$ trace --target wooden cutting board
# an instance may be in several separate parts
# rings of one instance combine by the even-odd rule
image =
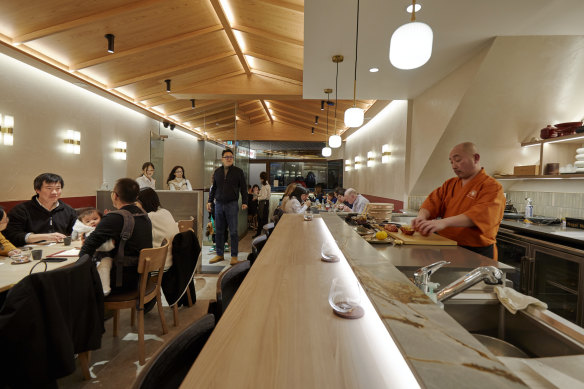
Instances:
[[[392,232],[386,231],[388,235],[397,240],[403,241],[403,244],[420,245],[434,245],[453,246],[457,245],[457,242],[441,236],[437,234],[432,234],[428,236],[423,236],[417,232],[412,235],[404,235],[401,231],[397,232]]]

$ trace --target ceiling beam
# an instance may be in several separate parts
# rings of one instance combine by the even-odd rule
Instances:
[[[223,124],[216,126],[207,126],[206,129],[203,130],[206,132],[217,132],[217,131],[227,127],[231,127],[234,128],[235,126],[235,121],[234,121],[232,122],[231,122]]]
[[[271,123],[273,123],[274,120],[266,104],[263,99],[261,99],[259,100],[263,108]]]
[[[246,51],[245,54],[252,57],[264,60],[270,62],[285,66],[291,68],[298,70],[303,70],[303,65],[290,62],[291,61],[283,60],[278,58],[272,57],[257,53],[249,51]]]
[[[213,124],[221,122],[228,120],[233,121],[234,119],[234,115],[232,114],[228,114],[230,115],[226,115],[214,118],[203,118],[203,121],[199,118],[192,119],[192,118],[187,119],[183,120],[182,121],[196,127],[209,126],[211,125],[208,123],[213,123]]]
[[[305,6],[292,4],[284,1],[278,0],[261,0],[262,3],[269,4],[275,6],[276,6],[289,10],[299,13],[302,13],[304,16],[304,7]]]
[[[300,81],[281,76],[266,72],[257,69],[253,69],[253,73],[256,74],[263,76],[292,84],[299,86],[303,85],[302,81]]]
[[[199,60],[187,62],[170,68],[166,68],[158,71],[145,74],[128,79],[119,81],[114,83],[109,86],[109,88],[116,88],[153,78],[158,78],[162,76],[170,74],[175,72],[198,67],[202,65],[210,63],[224,59],[233,56],[234,54],[232,51],[222,53],[199,59]]]
[[[277,117],[277,121],[290,125],[292,125],[296,127],[305,131],[311,131],[311,127],[307,127],[302,123],[300,123],[292,119],[291,119],[284,117]],[[326,132],[319,130],[315,128],[314,132],[315,136],[316,134],[321,135],[326,135]]]
[[[197,82],[183,87],[172,92],[177,93],[188,90],[197,86],[218,81],[221,80],[233,77],[235,77],[244,73],[241,69],[238,71],[224,74]],[[146,100],[160,96],[169,93],[164,90],[161,91],[142,96],[136,98],[136,101],[141,101]],[[161,89],[163,89],[162,85],[161,83]]]
[[[296,46],[303,47],[305,42],[291,38],[263,30],[241,25],[234,25],[233,28],[234,30],[238,30],[249,34],[258,36],[272,40],[291,44]]]
[[[210,0],[216,14],[219,19],[232,46],[246,74],[250,77],[251,73],[249,66],[239,45],[232,29],[221,5],[219,0]]]
[[[15,43],[23,43],[59,33],[68,30],[84,25],[96,22],[112,16],[116,16],[133,11],[137,9],[144,8],[157,3],[165,1],[166,0],[140,0],[118,7],[109,9],[105,11],[83,17],[58,24],[41,29],[29,32],[13,38]]]
[[[86,61],[71,65],[69,70],[77,70],[85,68],[106,62],[116,60],[131,55],[137,54],[163,46],[172,44],[207,34],[217,31],[222,30],[222,25],[216,25],[210,27],[174,36],[163,40],[152,42],[151,43],[136,47],[123,51],[116,51],[115,53],[102,56]]]
[[[284,109],[288,108],[288,109],[300,112],[302,112],[315,116],[319,116],[320,120],[326,117],[326,110],[321,112],[319,107],[315,107],[315,109],[313,110],[307,109],[303,107],[285,103],[280,101],[274,100],[270,100],[269,103],[275,107],[281,106]]]
[[[196,108],[192,108],[190,101],[187,102],[183,100],[176,100],[189,105],[182,108],[178,108],[171,111],[167,112],[168,117],[169,116],[189,111],[194,111],[195,109],[203,107],[217,102],[219,100],[203,100],[208,103],[202,105],[198,100],[196,103]],[[174,102],[166,102],[164,103],[159,104],[156,106],[162,106],[167,104],[176,103]]]
[[[229,111],[234,112],[234,107],[233,102],[227,102],[222,106],[220,106],[216,109],[209,111],[207,111],[199,112],[192,116],[191,115],[187,115],[182,119],[180,120],[189,121],[201,118],[208,118],[212,116],[213,115]],[[234,113],[230,114],[233,118]]]

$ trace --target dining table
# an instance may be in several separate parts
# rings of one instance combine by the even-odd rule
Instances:
[[[81,240],[76,241],[72,241],[70,245],[64,245],[64,243],[55,243],[57,242],[45,243],[29,244],[24,247],[29,247],[33,250],[42,250],[42,255],[40,260],[35,260],[31,258],[30,262],[24,263],[14,263],[10,257],[0,256],[0,293],[10,289],[33,271],[36,272],[45,271],[45,264],[39,264],[41,261],[46,263],[46,271],[52,270],[73,264],[78,260],[78,256],[72,256],[62,257],[65,261],[59,262],[44,262],[49,256],[58,255],[66,251],[74,249],[79,249],[81,246]]]

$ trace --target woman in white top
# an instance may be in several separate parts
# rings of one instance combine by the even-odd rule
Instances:
[[[168,187],[172,191],[189,191],[193,189],[190,183],[186,178],[184,172],[184,168],[181,166],[175,166],[171,171],[167,180]]]
[[[172,242],[175,235],[179,233],[178,224],[174,219],[171,213],[167,210],[161,207],[160,201],[158,196],[154,190],[150,188],[145,188],[139,192],[138,201],[142,208],[147,212],[152,224],[152,247],[160,247],[163,240],[165,239],[170,243],[168,249],[165,265],[165,269],[168,269],[172,264]]]
[[[140,189],[145,188],[150,188],[155,189],[155,180],[153,177],[155,170],[154,165],[150,162],[145,162],[142,167],[143,175],[137,178],[136,181],[139,185]]]
[[[310,206],[310,202],[311,201],[307,200],[308,196],[308,192],[305,188],[300,185],[297,185],[293,192],[290,195],[283,208],[284,213],[303,213]]]
[[[259,236],[261,232],[264,225],[268,223],[269,211],[269,202],[271,195],[271,189],[270,185],[268,181],[268,177],[266,172],[261,172],[260,175],[261,186],[258,197],[258,222],[256,235],[253,237]]]

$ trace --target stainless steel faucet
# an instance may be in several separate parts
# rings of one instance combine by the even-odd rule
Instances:
[[[471,271],[465,275],[446,286],[436,294],[436,296],[438,301],[443,301],[460,293],[478,283],[483,281],[487,284],[492,285],[503,284],[504,274],[500,269],[493,266],[485,266],[483,267],[479,267]]]
[[[494,285],[503,283],[504,273],[499,269],[493,266],[486,266],[476,268],[448,285],[436,293],[436,300],[440,302],[460,293],[478,283],[483,281],[487,284]],[[418,269],[414,274],[414,282],[424,293],[428,295],[432,294],[429,287],[430,280],[430,276],[440,268],[450,263],[447,261],[440,261]]]
[[[452,263],[447,261],[440,261],[418,269],[414,274],[414,279],[415,285],[419,288],[427,295],[429,291],[428,283],[430,282],[430,276],[440,268],[446,265]]]

